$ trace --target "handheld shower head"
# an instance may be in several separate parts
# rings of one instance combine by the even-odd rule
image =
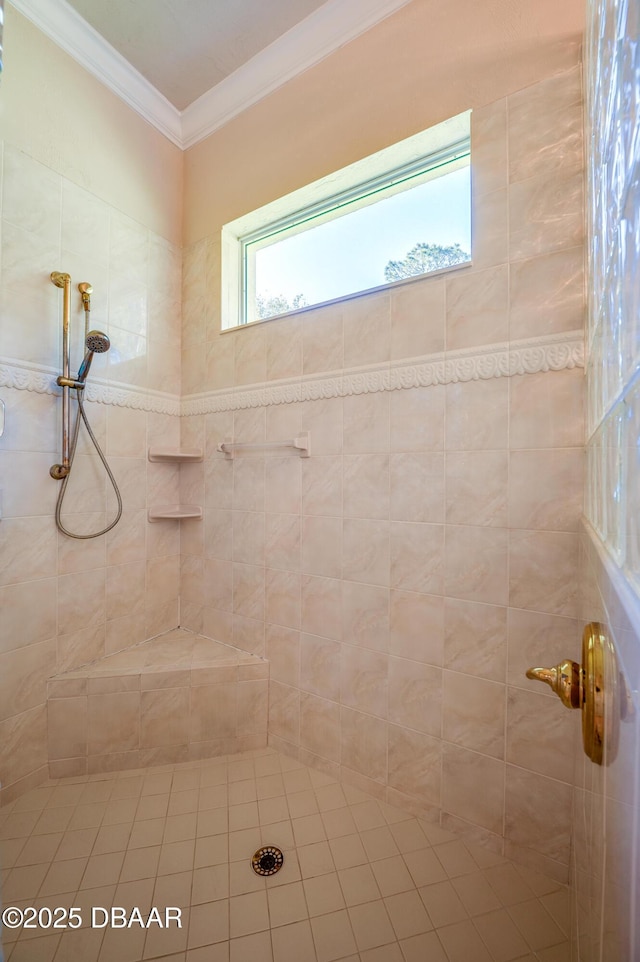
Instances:
[[[76,380],[83,383],[86,379],[95,353],[103,353],[109,350],[110,346],[110,341],[108,336],[101,331],[95,330],[89,332],[86,338],[86,343],[87,351],[78,372]]]

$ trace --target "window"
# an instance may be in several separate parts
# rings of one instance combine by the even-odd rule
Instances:
[[[409,278],[470,261],[470,115],[469,111],[358,162],[223,227],[223,327],[231,327],[372,290]]]

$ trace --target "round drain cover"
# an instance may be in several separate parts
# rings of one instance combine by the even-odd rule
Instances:
[[[255,873],[262,876],[270,876],[278,872],[283,864],[284,859],[282,851],[278,848],[274,846],[264,846],[257,850],[252,857],[252,867]]]

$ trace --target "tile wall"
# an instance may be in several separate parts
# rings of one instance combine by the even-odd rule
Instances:
[[[551,663],[579,646],[577,575],[583,463],[582,370],[567,363],[529,373],[488,378],[477,358],[535,337],[535,350],[583,326],[582,106],[580,66],[474,112],[472,124],[474,266],[244,329],[219,333],[220,253],[217,238],[206,238],[185,251],[182,385],[186,410],[200,411],[182,419],[182,443],[205,446],[205,464],[185,466],[181,478],[183,502],[205,504],[204,525],[184,527],[182,542],[182,625],[268,657],[271,666],[269,734],[275,746],[385,798],[567,880],[572,793],[569,759],[578,724],[551,695],[523,676],[528,665]],[[386,391],[384,373],[444,350],[449,358],[469,358],[474,378]],[[249,442],[287,438],[310,431],[311,458],[275,452],[226,460],[215,448],[226,436]],[[294,401],[302,387],[313,400]]]
[[[45,699],[47,678],[178,625],[179,522],[146,523],[147,506],[177,501],[178,474],[173,466],[146,463],[147,445],[179,439],[179,417],[160,412],[176,406],[180,388],[180,251],[116,209],[9,144],[4,144],[2,159],[2,249],[0,283],[0,394],[6,405],[6,431],[0,442],[2,505],[0,535],[0,779],[4,790],[16,792],[46,775],[47,744]],[[111,403],[87,403],[89,418],[121,488],[124,504],[123,519],[109,534],[93,540],[74,541],[58,533],[53,518],[59,483],[49,477],[49,467],[60,459],[61,405],[54,379],[61,367],[62,295],[49,279],[52,269],[72,274],[72,368],[76,370],[83,353],[84,323],[76,284],[86,280],[93,285],[91,325],[110,334],[112,350],[94,358],[87,391]],[[115,502],[103,470],[84,433],[66,496],[63,520],[69,529],[84,533],[101,528],[114,514]]]
[[[640,457],[640,329],[638,325],[639,187],[640,153],[637,124],[640,6],[637,1],[606,3],[594,0],[590,4],[586,70],[588,149],[587,156],[589,293],[587,390],[588,394],[586,530],[580,566],[583,620],[599,620],[607,625],[611,641],[605,683],[608,694],[605,719],[608,735],[604,767],[594,766],[581,757],[577,765],[574,798],[574,856],[572,866],[574,923],[573,958],[582,962],[630,962],[640,955],[639,847],[640,841],[640,705],[637,698],[640,685]]]

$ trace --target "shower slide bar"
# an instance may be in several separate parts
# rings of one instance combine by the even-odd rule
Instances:
[[[236,451],[263,450],[277,448],[292,448],[299,452],[300,457],[309,457],[310,453],[310,440],[308,432],[297,437],[290,439],[278,441],[256,442],[236,442],[231,438],[227,438],[218,444],[216,450],[224,454],[227,459],[233,459]]]
[[[99,537],[111,530],[122,517],[122,499],[116,480],[89,422],[83,400],[85,385],[94,355],[104,353],[110,349],[110,338],[100,330],[89,330],[90,296],[94,291],[89,283],[79,283],[78,288],[81,295],[84,314],[86,352],[75,377],[70,376],[70,325],[71,303],[71,276],[65,272],[55,271],[50,274],[51,282],[63,291],[63,322],[62,373],[55,381],[62,389],[62,462],[51,466],[49,473],[54,480],[61,481],[55,509],[55,521],[58,528],[66,536],[79,540],[85,540]],[[117,501],[116,517],[105,527],[92,533],[75,533],[67,529],[62,520],[63,503],[75,456],[81,422],[83,422],[89,437],[112,485]],[[76,391],[77,412],[73,432],[71,426],[70,393],[72,389]]]

